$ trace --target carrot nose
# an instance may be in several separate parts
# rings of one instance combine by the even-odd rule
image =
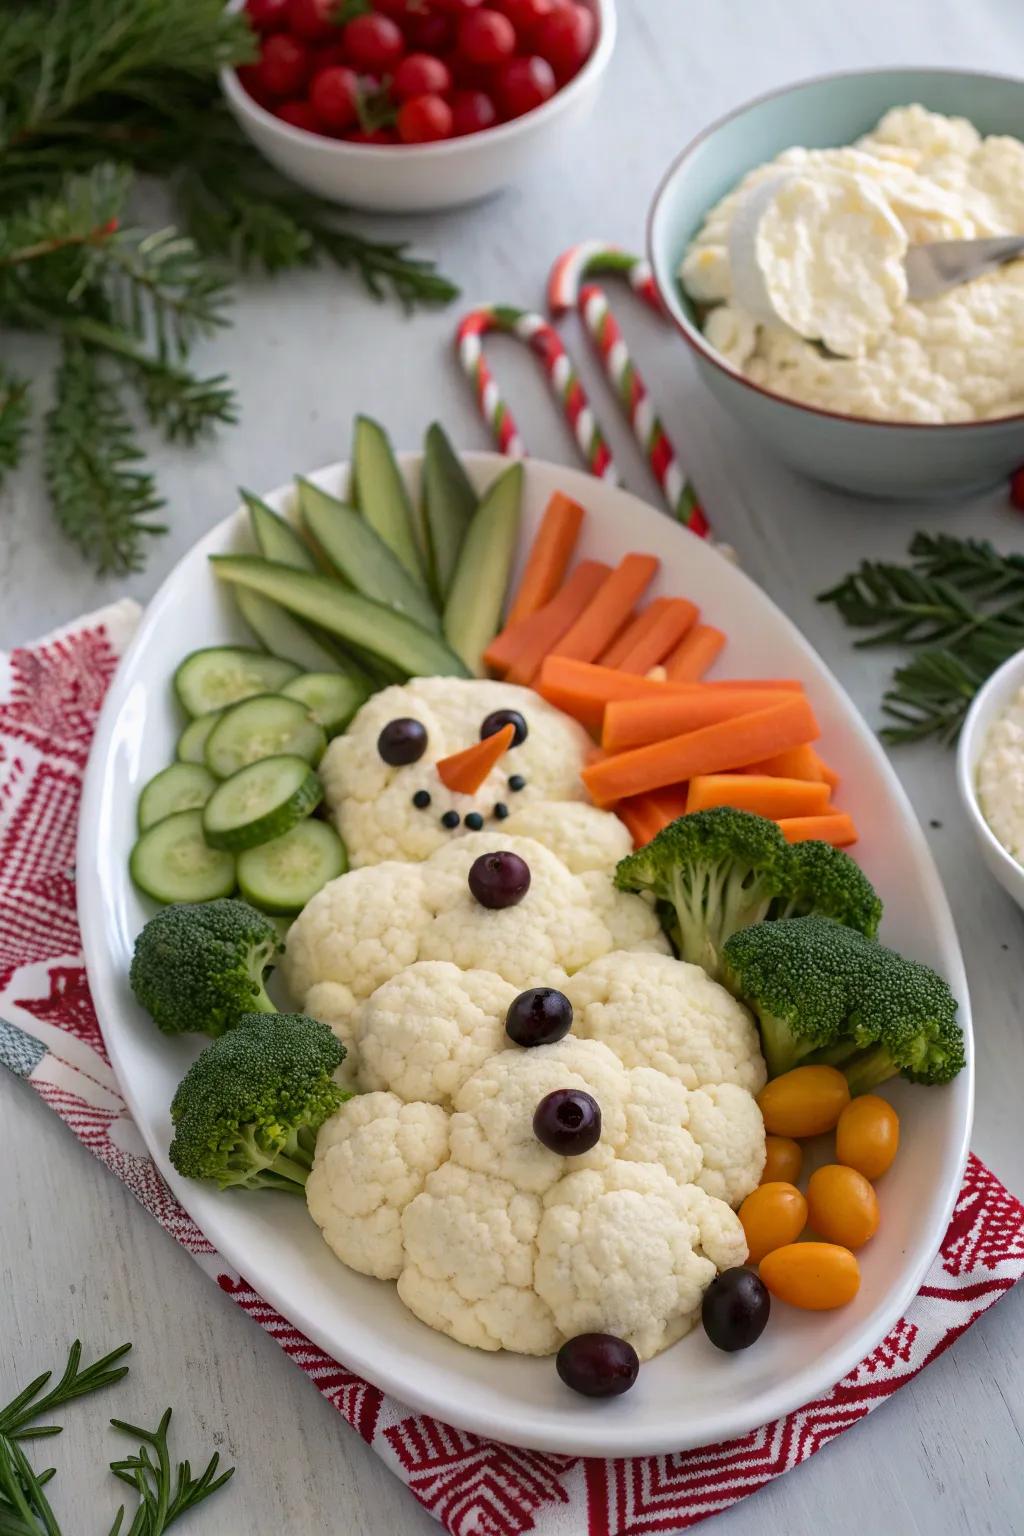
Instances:
[[[491,770],[512,744],[515,734],[515,727],[510,722],[494,734],[456,753],[439,760],[436,765],[440,779],[450,791],[468,795],[475,793],[484,781]]]

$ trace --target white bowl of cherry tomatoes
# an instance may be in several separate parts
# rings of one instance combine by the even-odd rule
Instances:
[[[330,200],[357,207],[397,212],[444,209],[486,197],[518,178],[534,160],[551,154],[559,137],[591,108],[615,44],[615,0],[245,0],[244,10],[260,42],[257,62],[222,72],[222,84],[229,107],[246,134],[274,166],[302,186]]]

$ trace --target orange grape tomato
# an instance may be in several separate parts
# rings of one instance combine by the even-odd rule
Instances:
[[[877,1095],[865,1094],[854,1099],[841,1113],[836,1130],[836,1161],[855,1169],[867,1179],[874,1180],[886,1172],[894,1160],[899,1146],[900,1132],[899,1115],[888,1102]]]
[[[766,1159],[760,1182],[764,1184],[780,1181],[796,1184],[800,1176],[803,1162],[803,1151],[798,1142],[791,1138],[772,1135],[766,1135]]]
[[[770,1081],[757,1097],[767,1133],[785,1137],[809,1137],[832,1130],[850,1099],[848,1084],[842,1073],[831,1066],[802,1066],[794,1069]]]
[[[770,1293],[780,1301],[808,1310],[828,1310],[845,1305],[856,1295],[860,1284],[860,1272],[856,1256],[845,1247],[823,1242],[798,1242],[776,1249],[767,1255],[760,1265],[759,1274]]]
[[[808,1207],[804,1195],[792,1183],[777,1181],[762,1184],[748,1195],[740,1206],[738,1214],[746,1236],[748,1247],[748,1264],[758,1264],[766,1254],[784,1245],[794,1243],[806,1226]]]
[[[851,1249],[858,1249],[874,1235],[879,1225],[879,1210],[877,1197],[871,1183],[855,1169],[837,1163],[820,1167],[810,1177],[807,1193],[807,1203],[810,1223],[815,1233],[830,1242],[840,1244]]]

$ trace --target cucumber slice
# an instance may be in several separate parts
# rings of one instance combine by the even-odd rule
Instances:
[[[337,658],[284,609],[259,593],[237,588],[234,592],[235,601],[244,620],[268,651],[300,667],[307,672],[329,672],[337,668]]]
[[[307,817],[320,802],[324,791],[319,779],[304,757],[295,755],[277,755],[253,762],[219,785],[202,812],[203,835],[211,847],[239,851],[254,847],[282,835]]]
[[[216,576],[260,592],[340,638],[401,669],[405,676],[446,675],[469,676],[463,662],[440,637],[428,633],[406,617],[345,589],[330,577],[293,570],[250,556],[210,556]]]
[[[195,903],[230,896],[236,887],[234,855],[210,847],[204,839],[201,810],[190,810],[168,816],[143,832],[133,847],[129,861],[130,874],[135,883],[144,893],[165,904],[181,902]]]
[[[520,522],[523,479],[522,463],[515,463],[501,473],[484,494],[464,540],[446,604],[444,618],[444,635],[474,675],[483,675],[482,653],[499,628],[504,597],[516,548]]]
[[[425,437],[422,488],[423,523],[427,545],[429,573],[433,589],[442,603],[449,593],[463,539],[478,506],[477,494],[446,434],[437,422],[429,427]]]
[[[386,432],[379,424],[359,415],[355,420],[353,447],[354,496],[360,511],[370,526],[398,558],[409,574],[420,586],[424,587],[424,570],[414,531],[414,514],[408,493]]]
[[[314,719],[305,705],[296,699],[277,694],[261,694],[245,700],[225,711],[208,738],[205,751],[205,765],[217,778],[225,780],[247,766],[260,760],[285,754],[298,757],[311,764],[318,762],[327,744],[323,727]]]
[[[239,855],[238,864],[240,887],[245,899],[269,914],[296,914],[328,882],[345,873],[348,867],[344,845],[333,828],[324,821],[312,819],[302,822],[283,835]]]
[[[252,695],[276,691],[301,670],[293,663],[252,649],[239,647],[211,647],[193,652],[180,663],[174,675],[174,688],[181,704],[190,716],[196,717],[233,704]]]
[[[155,775],[142,789],[138,803],[137,814],[139,830],[142,831],[171,815],[184,811],[202,808],[216,787],[216,780],[206,767],[194,762],[176,762]]]
[[[269,560],[311,572],[317,569],[315,558],[297,532],[287,520],[275,512],[261,499],[242,489],[240,493],[249,512],[251,528],[260,553]]]
[[[224,712],[221,710],[214,710],[193,720],[186,726],[177,743],[176,757],[179,762],[205,765],[205,747],[207,739]]]
[[[329,562],[358,593],[407,615],[428,630],[440,633],[440,619],[423,587],[413,579],[396,556],[355,509],[338,500],[299,476],[297,483],[303,521]]]
[[[323,728],[329,738],[341,733],[369,695],[369,690],[356,680],[337,673],[312,673],[302,675],[285,685],[284,696],[297,700],[305,706],[311,715]]]

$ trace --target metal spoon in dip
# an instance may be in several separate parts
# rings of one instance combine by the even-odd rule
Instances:
[[[904,262],[908,286],[908,299],[917,302],[931,299],[957,286],[998,268],[1007,262],[1024,255],[1024,235],[1007,236],[925,243],[911,246],[907,251]]]

